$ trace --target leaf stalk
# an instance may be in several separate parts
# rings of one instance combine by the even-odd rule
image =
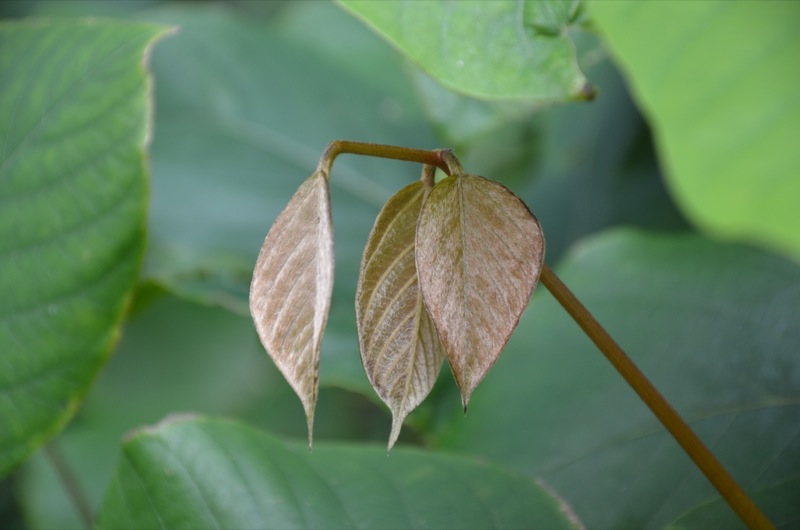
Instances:
[[[323,172],[326,176],[329,175],[335,158],[341,154],[351,154],[398,160],[414,162],[438,167],[447,174],[451,174],[450,166],[445,160],[445,153],[449,154],[451,159],[455,158],[451,149],[426,150],[397,146],[364,142],[341,140],[334,140],[327,145],[321,156],[316,170]]]
[[[741,487],[674,409],[601,325],[549,267],[545,263],[539,279],[611,363],[614,367],[662,423],[724,499],[750,529],[774,529],[773,525],[760,510]]]

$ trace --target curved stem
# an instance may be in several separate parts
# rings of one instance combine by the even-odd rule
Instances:
[[[423,168],[420,181],[421,180],[423,184],[426,197],[435,184],[435,173],[436,167],[425,164]]]
[[[329,175],[335,158],[341,154],[353,154],[407,161],[416,162],[438,167],[449,175],[450,168],[443,158],[443,153],[452,153],[450,149],[426,150],[381,144],[341,140],[334,140],[327,145],[318,163],[317,170]]]
[[[451,149],[446,150],[442,150],[440,155],[447,167],[447,174],[452,175],[454,174],[459,175],[465,173],[459,159],[455,155]]]
[[[750,529],[774,529],[773,525],[764,515],[740,486],[674,409],[607,332],[547,265],[544,264],[540,278],[541,281],[628,383],[672,435],[729,505]]]

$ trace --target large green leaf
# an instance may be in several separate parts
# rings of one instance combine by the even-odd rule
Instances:
[[[586,98],[589,94],[585,79],[578,67],[573,44],[566,30],[580,18],[580,1],[496,0],[489,2],[452,2],[440,0],[417,3],[392,0],[377,2],[361,0],[339,0],[339,4],[361,19],[438,81],[447,87],[477,97],[495,99],[525,99],[543,101]]]
[[[259,248],[274,218],[311,171],[327,141],[341,136],[428,147],[438,146],[414,103],[403,71],[390,48],[340,9],[321,3],[303,2],[285,6],[279,18],[264,23],[233,5],[223,9],[200,5],[151,9],[139,16],[182,26],[179,34],[154,49],[153,68],[156,78],[156,129],[151,155],[153,185],[147,274],[176,293],[246,312],[247,290]],[[153,422],[171,411],[190,410],[243,417],[287,436],[305,437],[303,407],[261,348],[250,319],[168,298],[145,308],[126,328],[118,350],[101,376],[80,415],[59,440],[93,504],[109,476],[120,434],[135,426]],[[370,228],[384,200],[404,184],[419,177],[419,168],[410,164],[364,161],[342,156],[333,169],[332,188],[337,258],[336,292],[322,350],[320,400],[314,434],[321,440],[357,438],[384,441],[391,423],[385,411],[354,393],[328,388],[332,384],[356,390],[376,401],[359,361],[353,304],[360,256]],[[43,457],[39,456],[26,472],[21,493],[29,525],[48,528],[81,525]],[[229,128],[227,122],[235,111],[238,118],[258,117],[264,136],[247,136],[246,126]],[[80,3],[56,1],[46,9],[81,9]],[[401,442],[417,439],[412,428],[401,433]],[[320,87],[332,82],[329,106]],[[235,108],[219,108],[221,100],[235,103]],[[98,2],[88,2],[82,8],[99,9]],[[284,138],[290,147],[282,150],[277,138]],[[339,54],[358,54],[358,62]]]
[[[300,401],[264,352],[252,328],[252,318],[233,314],[218,307],[204,307],[173,296],[158,297],[126,320],[119,346],[93,385],[74,421],[58,436],[57,443],[77,478],[92,509],[97,507],[112,476],[120,440],[124,433],[140,425],[153,424],[171,412],[190,410],[206,414],[227,415],[245,419],[276,433],[302,441],[307,437],[305,417]],[[79,529],[85,527],[43,451],[36,451],[20,470],[16,497],[24,510],[27,527],[31,529]],[[315,438],[322,441],[354,439],[384,442],[390,426],[390,419],[377,403],[371,403],[362,395],[323,386],[315,425]],[[406,428],[401,439],[413,440],[414,431]],[[140,290],[136,295],[139,300],[147,295]]]
[[[150,84],[144,59],[151,44],[167,30],[157,25],[93,20],[75,21],[36,21],[0,23],[0,293],[0,351],[2,355],[0,382],[0,473],[6,471],[66,424],[115,343],[122,314],[139,270],[143,253],[147,187],[146,182],[145,149],[150,133]]]
[[[794,478],[781,483],[775,486],[760,490],[753,496],[753,500],[767,512],[771,515],[772,520],[782,528],[790,529],[795,528],[800,524],[800,510],[797,509],[798,491],[800,491],[800,479]],[[742,526],[735,515],[720,497],[705,504],[701,505],[669,524],[669,528],[677,530],[679,529],[698,528],[705,530],[725,530]]]
[[[796,522],[800,509],[780,488],[800,475],[800,363],[796,352],[800,339],[800,268],[787,260],[747,248],[712,243],[697,236],[659,236],[630,231],[616,231],[583,243],[559,270],[564,280],[694,428],[743,486],[753,493],[777,491],[763,507],[780,527]],[[541,290],[502,356],[474,396],[467,420],[454,411],[442,415],[442,429],[433,437],[435,445],[488,457],[530,475],[544,477],[572,506],[590,528],[659,528],[705,503],[720,499],[694,465],[552,297]],[[447,409],[457,408],[457,398],[453,395]]]
[[[125,441],[116,474],[97,518],[98,528],[549,528],[567,528],[572,525],[560,511],[559,503],[534,482],[499,469],[467,459],[408,450],[396,450],[388,459],[383,448],[346,445],[319,445],[311,455],[304,446],[286,444],[265,433],[237,423],[196,417],[174,419],[132,434]]]
[[[796,2],[630,2],[593,2],[590,12],[629,78],[634,93],[656,131],[660,151],[674,194],[687,213],[699,226],[721,236],[753,241],[800,258],[800,235],[797,203],[800,196],[800,152],[797,148],[797,132],[800,128],[800,107],[794,90],[800,83],[797,58],[800,54],[800,34],[797,30],[800,7]]]

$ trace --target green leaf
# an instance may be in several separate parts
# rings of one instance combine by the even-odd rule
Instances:
[[[570,528],[570,522],[560,513],[557,501],[532,481],[469,459],[398,449],[388,459],[383,448],[319,444],[312,455],[302,446],[286,444],[264,432],[237,423],[196,417],[178,418],[135,432],[125,441],[117,469],[97,519],[97,528],[538,528]]]
[[[591,14],[629,78],[635,96],[657,134],[659,148],[672,190],[687,215],[700,227],[718,236],[756,242],[800,259],[797,202],[800,192],[800,179],[796,178],[800,160],[796,139],[800,123],[800,112],[795,89],[800,83],[800,70],[795,66],[800,52],[800,35],[795,24],[800,16],[800,5],[794,2],[700,2],[685,3],[667,2],[598,2],[591,5]]]
[[[0,380],[0,473],[5,472],[64,426],[74,412],[79,401],[111,351],[130,292],[136,280],[144,249],[144,226],[147,196],[145,150],[150,133],[150,83],[144,60],[152,43],[169,30],[149,24],[91,20],[75,21],[0,22],[0,196],[0,349],[2,356]]]
[[[800,267],[784,259],[745,247],[714,243],[697,236],[663,236],[618,230],[582,243],[559,269],[560,276],[702,438],[745,489],[752,492],[767,491],[800,476],[800,404],[797,393],[800,383],[797,346],[800,342]],[[532,476],[543,477],[569,502],[589,528],[660,528],[702,504],[720,498],[695,466],[553,298],[540,290],[497,364],[477,392],[467,420],[452,413],[434,437],[436,446],[486,457]],[[770,503],[762,505],[768,516],[790,521],[783,512],[772,512]],[[792,513],[795,521],[800,511],[795,503]]]
[[[84,495],[93,509],[99,505],[114,469],[120,441],[125,433],[137,426],[152,423],[177,410],[191,410],[214,414],[234,414],[240,417],[253,417],[275,429],[285,426],[277,416],[282,411],[296,428],[291,434],[305,435],[305,423],[301,405],[287,385],[281,385],[281,375],[265,355],[253,333],[251,320],[216,307],[203,307],[165,294],[152,302],[145,311],[127,317],[120,342],[112,357],[97,378],[81,406],[79,414],[58,436],[56,442],[78,481]],[[50,460],[40,449],[27,460],[17,476],[17,499],[24,510],[27,528],[85,529]],[[134,295],[137,300],[141,290]]]
[[[800,478],[796,478],[774,486],[757,491],[753,496],[754,502],[770,515],[770,519],[776,528],[789,530],[797,527],[800,517],[800,510],[797,509],[798,491],[800,491]],[[723,500],[719,498],[699,506],[668,525],[670,529],[677,529],[700,528],[706,530],[725,530],[733,528],[742,527],[741,523]]]
[[[253,330],[252,320],[217,307],[202,306],[170,295],[162,295],[144,310],[127,318],[119,345],[91,388],[76,418],[58,435],[57,442],[93,509],[99,506],[115,466],[120,441],[125,433],[138,426],[152,424],[172,412],[189,410],[205,414],[224,415],[241,418],[301,443],[307,436],[307,427],[302,405],[271,360],[266,356]],[[31,530],[39,528],[84,528],[73,504],[46,456],[39,450],[28,459],[15,477],[15,497],[23,508],[27,525]],[[366,396],[328,387],[321,387],[314,428],[315,442],[335,440],[368,440],[383,444],[390,425],[390,418],[378,404],[368,401]],[[409,428],[404,441],[416,440]]]
[[[491,99],[525,99],[545,101],[587,98],[591,93],[583,75],[579,70],[572,41],[567,35],[567,29],[579,17],[579,1],[524,1],[495,0],[491,2],[451,2],[440,0],[417,4],[394,0],[375,2],[360,0],[339,0],[339,4],[362,20],[444,86],[472,96]]]

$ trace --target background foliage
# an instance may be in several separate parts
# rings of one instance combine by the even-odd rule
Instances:
[[[226,459],[232,447],[265,466],[265,454],[278,454],[295,463],[287,475],[320,465],[324,483],[351,477],[331,492],[370,487],[384,473],[389,489],[403,482],[396,469],[437,469],[442,464],[466,470],[459,483],[467,496],[469,477],[477,473],[476,495],[487,503],[488,516],[496,526],[544,526],[571,522],[557,512],[558,500],[566,502],[587,527],[729,527],[739,523],[682,453],[543,288],[540,288],[498,364],[475,393],[465,419],[450,374],[444,371],[430,398],[409,417],[399,443],[426,450],[400,450],[386,461],[383,451],[391,417],[370,388],[359,363],[353,306],[358,266],[374,217],[389,195],[419,176],[412,164],[341,157],[331,178],[337,264],[332,308],[322,352],[321,394],[317,410],[315,453],[303,454],[306,421],[300,403],[263,353],[246,311],[247,284],[264,234],[294,190],[311,172],[325,144],[336,137],[428,148],[449,145],[457,149],[466,170],[506,183],[526,201],[544,226],[547,260],[661,389],[780,528],[800,522],[800,276],[795,205],[799,106],[786,90],[797,85],[798,36],[789,29],[799,10],[793,3],[514,3],[524,16],[504,19],[522,33],[513,43],[522,51],[551,36],[560,46],[576,46],[577,65],[599,94],[595,102],[549,105],[530,94],[486,93],[499,87],[473,87],[441,65],[453,56],[406,48],[393,23],[403,17],[367,13],[354,2],[163,4],[159,2],[79,2],[2,3],[4,14],[76,16],[94,13],[181,28],[179,33],[154,47],[155,123],[150,155],[146,260],[114,356],[93,384],[77,379],[78,395],[89,393],[58,443],[106,526],[136,525],[127,519],[119,499],[165,490],[159,488],[206,488],[206,497],[185,496],[163,509],[177,518],[198,523],[196,503],[216,497],[220,489],[259,492],[258,479],[268,473],[239,478],[224,467],[203,466],[205,458],[246,466],[246,460]],[[40,450],[4,479],[1,508],[5,524],[35,528],[82,526]],[[182,410],[245,420],[251,426],[191,417],[142,431],[120,443],[124,433]],[[29,212],[0,209],[0,229],[11,233],[40,219],[47,204]],[[163,450],[194,431],[203,458],[171,459]],[[154,475],[152,484],[131,489],[131,470],[183,469],[173,481]],[[376,500],[358,524],[373,528],[394,504]],[[237,523],[277,523],[236,504]],[[412,502],[397,517],[444,512]],[[1,375],[10,378],[8,342],[0,343]],[[418,477],[399,488],[448,489]],[[336,469],[342,453],[366,467]],[[317,513],[332,497],[322,491],[318,506],[293,505]],[[19,262],[4,248],[0,265],[11,268]],[[489,77],[507,64],[481,64]],[[0,323],[8,337],[12,308]],[[345,11],[359,11],[373,31]],[[17,303],[4,283],[3,303]],[[481,50],[481,42],[464,44],[464,50]],[[491,519],[491,510],[505,508],[503,517]],[[69,253],[52,266],[74,262]]]

